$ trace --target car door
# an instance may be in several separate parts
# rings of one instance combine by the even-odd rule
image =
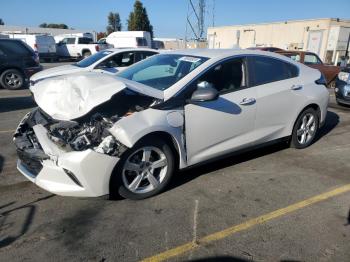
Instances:
[[[217,89],[220,95],[216,100],[212,101],[191,103],[187,103],[184,108],[185,118],[185,132],[188,165],[192,165],[232,151],[247,147],[254,141],[253,133],[256,110],[256,105],[255,101],[256,93],[254,88],[250,88],[247,81],[246,58],[233,58],[214,66],[193,82],[191,89],[196,89],[197,84],[203,82]]]
[[[257,111],[256,116],[254,137],[256,138],[255,144],[264,143],[281,137],[290,135],[288,128],[296,115],[296,111],[300,108],[299,104],[301,103],[300,94],[303,88],[302,82],[298,75],[298,68],[294,65],[281,59],[265,56],[250,56],[248,59],[249,74],[252,78],[251,81],[256,90]]]

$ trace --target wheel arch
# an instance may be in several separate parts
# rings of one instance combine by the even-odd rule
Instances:
[[[320,106],[316,103],[311,103],[307,105],[303,107],[303,108],[295,118],[290,132],[291,135],[293,131],[297,121],[300,115],[306,110],[310,108],[314,109],[317,113],[317,115],[319,119],[319,125],[321,125],[320,120],[321,122],[321,111]]]
[[[145,139],[148,139],[153,137],[160,138],[166,142],[171,148],[171,149],[173,152],[175,160],[175,167],[178,168],[180,167],[180,159],[181,151],[180,146],[178,143],[178,142],[174,136],[169,133],[165,131],[153,131],[140,138],[135,144],[136,144]]]

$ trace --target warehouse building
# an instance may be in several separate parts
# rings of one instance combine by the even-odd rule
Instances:
[[[66,34],[75,34],[90,33],[94,36],[96,41],[96,32],[91,30],[86,30],[66,29],[47,28],[35,27],[15,26],[4,25],[0,25],[0,34],[46,34],[54,36]]]
[[[279,22],[255,24],[209,27],[207,34],[208,44],[209,48],[231,48],[237,46],[241,48],[258,47],[268,47],[272,46],[288,50],[297,50],[310,51],[318,54],[324,62],[335,64],[340,61],[341,56],[345,55],[350,32],[350,20],[328,18],[320,19],[298,20]]]

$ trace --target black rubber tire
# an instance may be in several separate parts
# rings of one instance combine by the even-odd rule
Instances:
[[[16,69],[7,69],[9,70],[5,70],[0,76],[0,82],[1,86],[5,88],[10,90],[14,90],[21,89],[24,85],[24,77],[23,73]],[[21,84],[15,87],[8,85],[5,80],[6,75],[8,75],[9,74],[16,74],[19,79],[20,83]]]
[[[84,59],[90,56],[91,56],[91,52],[89,51],[84,51],[82,55],[82,59]]]
[[[175,163],[174,154],[170,146],[164,141],[154,136],[142,140],[139,142],[132,148],[126,151],[118,162],[112,174],[110,184],[110,199],[117,199],[121,197],[133,200],[139,200],[151,197],[164,191],[168,185],[174,173],[175,169]],[[122,179],[122,172],[123,166],[128,157],[136,151],[145,146],[151,146],[156,147],[162,151],[166,155],[168,165],[166,174],[164,179],[158,188],[154,190],[147,193],[136,193],[132,192],[124,186]]]
[[[319,117],[316,111],[312,108],[307,108],[300,114],[295,123],[294,126],[291,138],[291,147],[298,149],[303,149],[311,145],[314,141],[317,135],[319,128]],[[316,125],[316,131],[313,136],[311,140],[304,144],[300,144],[297,137],[297,130],[299,126],[300,123],[305,115],[309,113],[311,113],[315,117]]]

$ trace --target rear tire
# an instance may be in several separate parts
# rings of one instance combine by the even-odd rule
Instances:
[[[128,199],[137,200],[144,199],[155,195],[163,191],[169,183],[174,173],[175,167],[174,153],[168,144],[164,141],[156,137],[149,137],[139,142],[132,148],[123,154],[116,167],[111,177],[110,190],[110,197],[113,199],[117,198],[121,196]]]
[[[87,57],[91,56],[91,52],[89,51],[84,51],[83,54],[83,59],[87,58]]]
[[[307,147],[311,145],[316,137],[319,126],[319,118],[317,112],[312,108],[308,108],[302,112],[299,116],[294,126],[291,139],[291,147],[297,148],[298,149],[302,149]]]
[[[24,84],[24,77],[23,73],[16,69],[7,69],[9,70],[5,70],[0,76],[0,84],[5,88],[11,90],[16,90],[22,88]]]

